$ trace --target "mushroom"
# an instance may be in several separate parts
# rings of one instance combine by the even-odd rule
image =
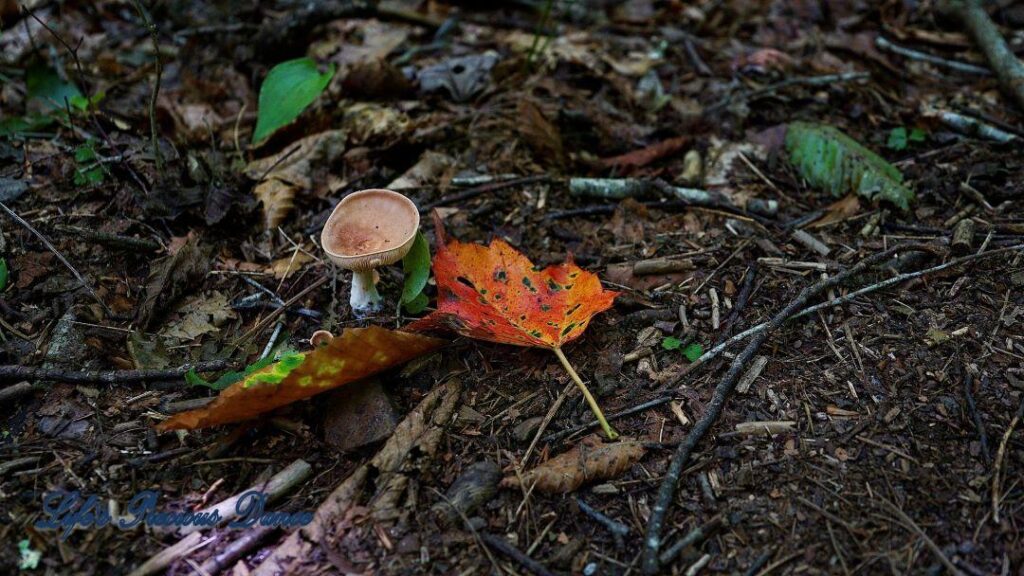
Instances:
[[[419,227],[419,211],[413,202],[401,194],[386,189],[369,189],[352,193],[339,202],[326,222],[321,235],[321,244],[327,255],[337,266],[354,272],[350,300],[354,316],[361,318],[380,311],[382,300],[375,286],[375,269],[380,266],[393,264],[403,258],[412,247]]]

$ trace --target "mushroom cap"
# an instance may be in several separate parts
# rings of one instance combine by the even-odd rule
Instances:
[[[386,189],[369,189],[352,193],[339,202],[326,222],[321,235],[321,245],[330,259],[340,267],[355,271],[367,271],[383,265],[389,265],[403,258],[412,247],[419,227],[420,218],[418,209],[413,202],[403,195]]]

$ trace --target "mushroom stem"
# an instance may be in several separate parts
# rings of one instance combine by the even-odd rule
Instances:
[[[374,271],[372,269],[364,271],[354,271],[351,289],[350,304],[354,315],[358,318],[362,318],[374,313],[379,312],[382,308],[382,299],[376,288],[374,280]]]

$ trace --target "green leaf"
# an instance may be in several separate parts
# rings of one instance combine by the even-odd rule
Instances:
[[[831,126],[800,122],[789,124],[785,139],[785,145],[790,161],[811,185],[827,190],[835,196],[841,196],[852,191],[869,200],[886,200],[904,210],[908,209],[910,201],[914,199],[914,193],[904,185],[901,173],[892,165],[839,130]]]
[[[13,137],[21,135],[25,133],[35,132],[48,127],[53,124],[55,120],[52,116],[44,115],[30,115],[32,116],[6,118],[0,121],[0,137]]]
[[[919,128],[913,128],[908,137],[909,142],[923,142],[926,140],[927,134],[923,129]]]
[[[0,258],[0,293],[6,288],[8,277],[8,269],[6,261],[4,258]]]
[[[906,129],[903,127],[898,127],[891,130],[889,134],[886,146],[892,150],[901,151],[907,147],[908,137]]]
[[[682,341],[679,339],[671,336],[663,339],[662,344],[663,349],[668,350],[675,350],[679,349],[682,345]]]
[[[702,346],[698,343],[691,343],[684,348],[682,352],[689,362],[694,362],[703,355],[703,350]]]
[[[401,302],[410,313],[416,313],[411,308],[414,302],[420,300],[421,295],[425,301],[426,297],[422,293],[427,283],[430,271],[431,261],[428,242],[422,232],[418,232],[409,253],[403,259],[402,263],[405,277]],[[427,305],[424,301],[423,306],[419,308],[419,312]]]
[[[192,368],[185,376],[186,382],[193,386],[204,386],[217,391],[223,390],[235,383],[242,380],[250,375],[275,363],[275,357],[270,355],[246,366],[243,372],[231,371],[225,373],[212,383],[200,377]],[[276,361],[281,370],[275,370],[275,373],[282,373],[282,377],[302,363],[305,354],[285,350]]]
[[[55,70],[43,64],[35,64],[26,70],[26,85],[28,98],[42,100],[50,108],[56,110],[66,110],[65,100],[69,102],[77,97],[82,97],[80,90],[72,83],[64,81]]]
[[[90,141],[76,147],[75,154],[75,159],[78,166],[73,180],[75,184],[79,186],[94,185],[102,183],[104,179],[104,170],[102,166],[96,162],[98,157]]]
[[[429,303],[429,299],[424,293],[420,293],[409,302],[404,302],[403,305],[407,313],[412,314],[418,314],[424,311]]]
[[[252,144],[260,143],[280,128],[293,122],[326,88],[333,77],[336,69],[333,63],[323,75],[318,71],[316,62],[309,58],[302,58],[278,64],[270,70],[261,87],[258,101],[257,122],[252,138]]]

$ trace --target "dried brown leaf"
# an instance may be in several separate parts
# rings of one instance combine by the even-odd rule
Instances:
[[[519,477],[514,475],[506,477],[501,483],[502,487],[521,487],[521,482],[527,486],[534,486],[539,491],[545,493],[571,493],[585,483],[616,478],[630,469],[646,453],[642,443],[633,439],[622,438],[612,443],[604,443],[597,435],[584,438],[579,444],[568,451],[547,461]]]

